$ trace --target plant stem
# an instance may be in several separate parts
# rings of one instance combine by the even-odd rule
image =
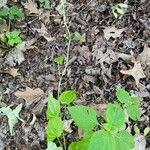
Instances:
[[[63,132],[63,138],[64,150],[68,150],[66,148],[66,140]]]
[[[60,80],[59,78],[58,89],[58,96],[61,90],[61,85],[63,77],[66,73],[68,65],[69,59],[70,48],[71,42],[71,38],[70,39],[69,37],[67,49],[66,59],[65,66],[61,75]],[[70,37],[71,37],[71,33],[70,33],[67,23],[67,21],[65,9],[65,2],[62,0],[61,1],[61,2],[63,9],[63,19],[64,25],[67,31],[67,33],[69,36]]]
[[[9,18],[8,27],[8,31],[10,31],[10,25],[11,23]]]
[[[63,147],[63,145],[58,137],[57,140],[60,146]]]
[[[68,42],[67,49],[66,57],[65,66],[59,79],[58,88],[58,98],[59,96],[61,91],[61,87],[62,81],[63,78],[66,73],[68,65],[69,59],[70,48],[71,42],[71,38],[69,38]],[[66,14],[65,9],[65,2],[66,1],[62,0],[60,2],[62,6],[63,10],[62,8],[63,12],[63,19],[64,25],[67,31],[67,33],[69,36],[70,37],[71,37],[71,34],[68,27],[67,22]],[[66,148],[66,141],[64,133],[63,134],[63,140],[64,150],[68,150]],[[59,73],[60,75],[60,70]]]

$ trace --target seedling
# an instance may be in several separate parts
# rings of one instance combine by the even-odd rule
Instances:
[[[1,39],[2,43],[6,44],[8,46],[12,46],[12,47],[16,45],[16,44],[20,44],[22,41],[19,35],[20,35],[21,32],[17,30],[13,30],[12,32],[7,31]]]
[[[113,14],[115,18],[117,18],[123,15],[126,11],[128,7],[128,5],[123,3],[118,3],[120,4],[117,4],[111,7],[112,11]]]
[[[40,4],[40,7],[42,7],[46,9],[49,9],[50,7],[50,0],[38,0]]]
[[[23,10],[21,10],[15,5],[9,8],[10,7],[4,7],[0,9],[0,17],[8,17],[10,21],[14,20],[16,16],[17,17],[23,19],[24,19],[24,13],[21,11]]]
[[[76,32],[70,34],[72,35],[66,34],[63,35],[64,39],[68,41],[69,40],[73,39],[79,41],[81,40],[81,34],[80,33],[76,31]]]
[[[101,124],[97,118],[96,111],[92,108],[85,106],[81,105],[77,105],[69,107],[68,108],[69,113],[74,121],[76,125],[84,131],[84,136],[81,140],[70,143],[68,150],[107,150],[131,150],[134,146],[134,138],[130,132],[126,130],[125,121],[127,117],[129,117],[134,120],[140,119],[141,112],[139,106],[139,101],[138,97],[130,96],[124,89],[118,88],[116,92],[117,100],[113,103],[107,104],[107,108],[103,115],[105,122]],[[48,141],[52,141],[59,138],[62,135],[64,127],[63,126],[63,121],[60,116],[61,112],[60,110],[61,104],[68,105],[76,99],[76,92],[73,90],[68,90],[61,93],[57,100],[50,96],[48,98],[48,102],[47,115],[48,123],[46,131]],[[100,129],[94,132],[93,129]],[[149,132],[149,128],[145,132]],[[128,114],[126,116],[126,109]],[[133,111],[130,111],[132,107]],[[64,146],[65,150],[67,148]],[[63,147],[61,143],[61,147]]]
[[[65,56],[64,55],[61,55],[57,56],[54,60],[54,62],[58,63],[56,64],[61,64],[65,58]]]

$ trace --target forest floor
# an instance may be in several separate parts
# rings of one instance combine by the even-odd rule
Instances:
[[[61,86],[61,91],[68,89],[75,89],[79,95],[74,103],[88,105],[102,110],[106,103],[111,102],[115,99],[115,91],[118,86],[124,88],[132,94],[139,96],[141,101],[142,116],[140,120],[131,124],[131,130],[136,123],[142,134],[146,126],[150,126],[150,37],[150,0],[127,0],[128,7],[124,15],[120,18],[116,19],[112,13],[111,6],[117,3],[123,3],[123,0],[67,0],[66,7],[66,13],[67,23],[70,33],[79,32],[81,36],[79,40],[75,39],[71,39],[69,58],[66,74],[63,78]],[[15,47],[11,49],[5,48],[1,43],[0,48],[0,108],[11,105],[13,109],[22,102],[23,106],[20,115],[24,122],[19,121],[15,126],[12,136],[10,135],[7,117],[0,117],[0,150],[6,149],[7,150],[39,150],[46,149],[45,128],[47,122],[45,113],[47,104],[47,96],[52,93],[56,98],[58,87],[59,78],[58,71],[58,67],[54,60],[58,55],[67,55],[68,41],[63,37],[67,32],[64,23],[59,0],[51,0],[50,9],[41,8],[37,3],[30,0],[8,0],[7,5],[9,6],[16,5],[21,8],[25,14],[25,20],[15,19],[10,22],[9,30],[20,29],[21,33],[21,37],[25,44],[24,46],[17,48]],[[66,134],[67,141],[72,141],[78,139],[79,133],[73,125],[71,127],[71,133]],[[150,148],[150,134],[146,136],[147,148]],[[0,26],[1,35],[5,30],[4,26]],[[60,66],[60,71],[64,69],[65,61]],[[9,21],[5,18],[7,26]],[[133,68],[132,72],[128,71]]]

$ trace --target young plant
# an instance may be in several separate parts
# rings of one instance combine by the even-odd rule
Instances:
[[[69,40],[73,39],[77,41],[80,41],[82,37],[80,33],[81,32],[77,32],[77,31],[73,33],[70,34],[72,35],[66,34],[63,35],[64,39],[68,41]]]
[[[16,44],[20,44],[22,41],[19,35],[20,35],[21,32],[17,30],[13,30],[12,32],[7,31],[4,35],[3,37],[2,35],[1,42],[7,45],[8,46],[12,46],[12,47],[16,45]]]
[[[46,114],[48,121],[48,123],[46,129],[47,140],[50,141],[54,141],[56,138],[60,143],[61,148],[63,146],[60,141],[59,138],[62,134],[64,129],[64,124],[62,120],[61,115],[60,105],[62,104],[67,105],[72,102],[72,101],[76,99],[76,92],[73,90],[68,90],[63,92],[62,92],[58,98],[57,100],[54,98],[50,96],[48,98],[48,106]],[[66,144],[64,140],[64,149],[66,149]]]
[[[20,8],[19,8],[15,5],[11,7],[4,7],[0,9],[0,17],[8,17],[10,21],[14,20],[16,16],[17,17],[23,19],[24,19],[24,14]]]
[[[40,2],[40,7],[42,7],[46,9],[49,9],[50,7],[50,0],[38,0],[39,4]]]
[[[120,4],[117,4],[111,7],[112,11],[113,14],[115,18],[117,18],[123,15],[126,11],[128,7],[128,5],[123,3],[118,3]]]
[[[129,93],[124,90],[120,88],[118,88],[116,92],[117,100],[117,101],[113,103],[109,103],[105,112],[104,113],[104,123],[100,124],[97,118],[96,111],[92,108],[86,106],[80,105],[79,105],[68,107],[68,110],[70,114],[76,125],[84,131],[84,137],[78,141],[73,142],[69,145],[68,150],[130,150],[135,147],[134,146],[134,137],[126,130],[126,126],[125,122],[127,117],[129,116],[130,118],[134,120],[138,120],[140,117],[139,100],[138,98],[134,96],[130,96]],[[60,137],[63,132],[63,122],[60,116],[61,111],[60,110],[60,104],[68,105],[69,104],[75,99],[76,99],[76,92],[73,90],[69,90],[64,92],[59,96],[57,100],[52,97],[48,97],[48,103],[47,116],[48,120],[47,131],[47,138],[49,141],[53,141],[55,139]],[[134,111],[134,112],[129,110],[133,107]],[[126,116],[126,115],[126,110],[127,108],[128,116]],[[94,132],[93,130],[95,129],[100,129]]]
[[[75,121],[76,125],[84,131],[84,137],[79,141],[71,143],[69,147],[69,150],[80,150],[80,148],[87,150],[117,150],[129,150],[133,148],[134,148],[134,137],[126,130],[125,129],[125,120],[126,116],[125,109],[129,108],[128,115],[131,119],[135,120],[139,119],[140,116],[139,103],[136,96],[136,101],[134,96],[130,96],[126,91],[120,88],[118,88],[116,93],[118,100],[118,101],[122,103],[120,105],[118,102],[107,104],[107,109],[104,113],[104,118],[105,122],[102,124],[98,124],[98,121],[96,115],[96,111],[93,109],[89,107],[80,105],[81,106],[73,106],[68,108],[70,114],[72,119]],[[100,130],[93,132],[94,127],[100,127]],[[133,107],[135,112],[131,111],[130,112],[130,107]]]

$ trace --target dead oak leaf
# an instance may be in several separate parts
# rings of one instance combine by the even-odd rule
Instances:
[[[149,66],[150,66],[150,46],[149,48],[147,44],[145,44],[144,47],[144,49],[142,53],[140,54],[139,54],[138,58],[141,63],[146,66],[146,65]]]
[[[133,76],[133,77],[135,80],[137,86],[139,86],[139,80],[146,77],[142,69],[142,67],[139,61],[135,61],[134,59],[133,64],[134,62],[134,67],[132,69],[128,70],[121,70],[120,72],[123,74],[129,75]]]
[[[37,8],[37,4],[33,1],[32,0],[28,0],[28,2],[22,5],[24,5],[24,9],[25,7],[29,12],[29,14],[33,14],[31,13],[36,14],[41,14],[42,11],[40,11],[42,10]]]
[[[51,37],[48,33],[48,31],[44,24],[42,22],[41,28],[39,29],[35,29],[37,28],[33,29],[33,31],[37,31],[39,34],[39,35],[43,37],[49,42],[54,40],[55,39]]]
[[[17,91],[14,93],[17,98],[27,100],[25,101],[33,100],[40,97],[44,95],[44,91],[39,88],[33,89],[29,88],[31,87],[26,87],[26,90],[24,91]]]
[[[125,28],[119,29],[113,26],[109,27],[107,27],[103,30],[105,39],[108,40],[110,39],[110,37],[116,38],[121,36],[122,32],[125,31]]]
[[[18,73],[18,70],[20,69],[13,68],[9,68],[5,70],[4,69],[4,73],[6,73],[14,77],[15,79],[16,76],[20,76],[22,74]]]

